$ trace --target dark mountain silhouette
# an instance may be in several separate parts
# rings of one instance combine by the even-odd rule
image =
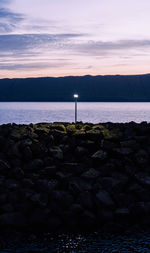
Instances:
[[[37,78],[15,79],[0,79],[0,101],[73,101],[73,95],[76,91],[79,95],[79,101],[111,101],[109,102],[116,101],[126,102],[129,101],[137,101],[146,102],[150,101],[150,74],[143,75],[137,75],[123,76],[119,75],[113,76],[73,76],[54,78],[55,77]]]

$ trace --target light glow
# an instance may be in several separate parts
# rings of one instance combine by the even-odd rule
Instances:
[[[74,94],[74,98],[78,98],[78,94]]]

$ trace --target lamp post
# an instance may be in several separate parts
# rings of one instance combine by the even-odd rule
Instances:
[[[77,104],[78,94],[74,94],[75,102],[75,125],[77,122]]]

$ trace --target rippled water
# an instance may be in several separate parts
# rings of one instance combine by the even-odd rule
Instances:
[[[38,240],[33,242],[23,243],[15,247],[14,243],[11,245],[7,245],[6,249],[1,249],[0,253],[14,253],[12,252],[21,253],[49,253],[53,252],[62,253],[85,253],[89,252],[93,253],[97,252],[104,253],[131,253],[135,252],[140,253],[150,253],[150,234],[145,234],[141,233],[133,236],[129,235],[121,236],[106,236],[101,237],[101,235],[97,233],[93,233],[85,236],[81,235],[60,235],[56,237],[51,237],[45,240]]]
[[[21,102],[16,103],[0,103],[0,124],[7,123],[15,123],[22,124],[22,123],[26,124],[30,123],[47,122],[61,121],[70,122],[74,122],[74,103],[19,103]],[[146,121],[150,122],[150,103],[78,103],[78,121],[97,123],[100,122],[109,122],[107,121],[116,122],[128,122],[133,121],[137,122]]]

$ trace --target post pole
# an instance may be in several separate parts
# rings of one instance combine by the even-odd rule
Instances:
[[[75,125],[77,122],[77,98],[75,98]]]
[[[75,125],[77,122],[77,104],[78,94],[74,94],[75,104]]]

